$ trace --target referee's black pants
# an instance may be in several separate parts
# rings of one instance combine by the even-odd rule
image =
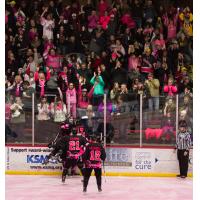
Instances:
[[[84,180],[83,184],[84,188],[88,188],[87,187],[89,180],[90,177],[93,169],[94,169],[95,174],[96,178],[96,180],[98,188],[101,188],[101,178],[102,172],[101,168],[89,168],[85,168],[84,175]]]
[[[180,150],[178,148],[177,155],[179,163],[180,175],[183,176],[187,176],[188,169],[189,155],[189,151],[187,150]],[[185,152],[187,151],[187,155],[185,156],[184,157],[184,152]]]

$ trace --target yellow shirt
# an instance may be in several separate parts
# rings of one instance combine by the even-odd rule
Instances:
[[[149,89],[150,95],[153,97],[159,97],[159,89],[160,83],[158,79],[154,79],[150,81],[148,80],[147,79],[146,83]]]

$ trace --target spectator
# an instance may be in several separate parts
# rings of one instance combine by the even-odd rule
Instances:
[[[169,46],[167,56],[168,54],[168,67],[169,71],[173,76],[174,79],[177,71],[178,64],[178,60],[179,46],[177,41],[176,40],[172,40]]]
[[[117,27],[117,20],[115,15],[113,14],[111,14],[110,17],[109,21],[107,25],[107,34],[110,35],[114,35],[116,33]]]
[[[66,102],[66,91],[68,87],[69,77],[68,79],[69,75],[68,68],[69,67],[65,66],[63,67],[63,71],[59,73],[58,78],[58,90],[60,95],[64,102]]]
[[[133,1],[129,1],[129,5],[131,9],[131,12],[133,20],[136,22],[137,28],[141,28],[142,24],[143,10],[142,6],[141,5],[141,1],[139,0],[135,0]]]
[[[140,95],[144,95],[142,96],[144,100],[146,99],[147,95],[147,90],[143,83],[142,83],[138,78],[134,80],[132,84],[132,86],[130,90],[130,99],[133,100],[138,100],[139,103],[140,100]]]
[[[75,120],[76,118],[76,112],[77,96],[77,92],[75,88],[74,89],[74,85],[71,81],[69,84],[69,87],[66,91],[66,104],[67,106],[70,105],[70,112],[69,110],[70,115],[72,115]]]
[[[173,98],[170,97],[169,100],[168,98],[166,102],[163,110],[165,118],[167,115],[167,113],[170,113],[170,115],[173,114],[175,114],[176,109],[176,105],[173,99]]]
[[[145,79],[146,79],[149,73],[153,73],[154,69],[155,61],[154,57],[151,54],[151,50],[148,46],[146,49],[145,47],[144,53],[145,53],[142,57],[141,70],[141,74],[144,80]]]
[[[117,116],[121,115],[122,111],[122,109],[121,109],[124,103],[123,99],[121,95],[118,95],[116,98],[116,99],[113,105],[113,110],[112,115],[117,115]]]
[[[112,89],[111,88],[110,94],[110,98],[113,103],[115,101],[117,96],[118,96],[120,92],[120,88],[118,82],[115,82]]]
[[[44,96],[46,94],[46,90],[47,88],[45,74],[43,72],[39,72],[38,76],[38,80],[36,80],[36,94],[37,98],[40,97]]]
[[[13,95],[17,97],[22,97],[23,91],[23,84],[22,86],[23,81],[21,76],[20,75],[16,75],[15,78],[15,80],[12,91]]]
[[[128,100],[128,90],[127,85],[123,83],[124,84],[121,84],[120,96],[121,96],[124,102],[127,102]]]
[[[170,78],[168,80],[168,85],[165,85],[164,88],[164,92],[167,93],[168,96],[174,96],[177,92],[177,88],[174,84],[173,86],[173,80],[174,79]]]
[[[183,83],[182,81],[179,85],[179,89],[178,89],[180,93],[183,93],[185,89],[185,88],[189,88],[192,93],[193,84],[189,77],[187,76],[186,75],[183,79]]]
[[[152,0],[147,0],[146,3],[145,7],[144,8],[144,19],[147,23],[148,20],[148,22],[152,22],[156,19],[155,18],[157,15],[156,11],[152,2]]]
[[[20,123],[24,123],[25,121],[25,114],[23,109],[24,105],[22,102],[21,97],[17,96],[19,97],[15,97],[15,101],[11,106],[10,108],[12,113],[11,116],[11,123],[17,124]]]
[[[135,28],[136,24],[135,23],[131,17],[132,16],[128,13],[126,13],[122,16],[121,20],[122,24],[126,27],[123,28],[127,28],[131,29]]]
[[[13,104],[12,99],[13,97],[6,96],[5,103],[5,119],[7,124],[9,124],[11,119],[11,113],[12,115],[11,110],[11,105]]]
[[[80,67],[81,68],[77,70],[79,75],[85,78],[87,83],[88,82],[89,82],[92,76],[92,72],[90,68],[85,64],[87,63],[82,63]]]
[[[82,116],[80,117],[84,116],[84,111],[86,111],[86,109],[88,106],[89,105],[90,105],[91,100],[94,89],[94,88],[93,86],[89,92],[88,93],[86,88],[81,89],[81,86],[79,86],[78,102],[78,108],[79,116]]]
[[[80,21],[76,13],[74,11],[71,16],[69,21],[69,25],[70,31],[72,31],[75,35],[75,33],[80,31],[81,30],[81,26]]]
[[[122,54],[124,56],[125,54],[125,50],[122,44],[121,45],[121,41],[117,39],[116,42],[114,50],[115,54],[116,52]]]
[[[34,72],[30,71],[30,75],[28,76],[27,77],[27,81],[29,81],[31,87],[35,89],[36,88],[34,76]]]
[[[111,81],[112,79],[113,83],[116,82],[120,83],[118,84],[127,83],[128,79],[127,71],[126,70],[122,68],[122,63],[118,60],[117,59],[115,67],[112,71],[111,69]]]
[[[88,31],[91,32],[97,27],[97,24],[99,19],[97,15],[96,16],[96,12],[94,9],[89,17],[88,15]]]
[[[61,67],[60,64],[60,56],[58,55],[56,55],[55,49],[51,48],[53,49],[49,49],[49,51],[48,51],[48,47],[47,50],[48,52],[45,52],[43,55],[46,61],[46,65],[47,67],[51,67],[57,72],[59,72]]]
[[[50,76],[47,82],[47,93],[55,96],[58,95],[58,91],[57,87],[58,89],[58,85],[57,74],[55,72],[54,68],[50,67],[49,72],[49,76]],[[48,99],[50,102],[54,100],[52,99]]]
[[[86,116],[82,117],[82,120],[83,118],[85,122],[84,123],[87,131],[89,135],[93,134],[93,130],[95,130],[95,124],[97,125],[97,123],[95,123],[95,111],[94,113],[93,107],[92,105],[88,105],[87,109],[86,110]]]
[[[191,97],[187,95],[185,95],[182,102],[180,102],[180,107],[179,105],[180,111],[180,115],[181,119],[184,119],[188,121],[188,117],[189,119],[192,115],[193,110],[192,108],[192,104]]]
[[[44,96],[43,95],[40,99],[40,103],[37,105],[38,111],[37,119],[40,121],[45,121],[50,119],[50,111],[49,107],[50,109],[48,102],[47,103],[47,98]]]
[[[193,14],[191,12],[189,7],[186,7],[179,15],[179,19],[181,20],[181,24],[184,32],[188,37],[192,37],[193,33],[193,27],[192,23],[193,19]]]
[[[106,10],[103,16],[100,16],[99,21],[99,23],[104,31],[105,30],[109,27],[108,26],[110,20],[110,16],[108,16],[108,12]]]
[[[104,93],[104,85],[105,85],[104,81],[99,73],[98,76],[95,71],[94,74],[94,75],[90,81],[90,83],[94,86],[93,101],[93,105],[96,106],[97,106],[102,102]]]
[[[154,79],[152,73],[149,73],[148,76],[148,80],[145,81],[145,84],[148,90],[149,90],[148,99],[148,103],[149,111],[154,111],[152,110],[158,111],[159,109],[159,88],[160,84],[158,79]]]
[[[88,18],[93,11],[95,11],[94,8],[94,4],[92,0],[87,0],[87,3],[83,6],[83,10],[85,14],[85,20],[87,21]]]
[[[53,30],[55,26],[55,24],[53,20],[52,19],[52,14],[48,13],[47,12],[48,10],[48,8],[45,8],[41,16],[41,24],[43,27],[43,38],[45,39],[49,39],[47,40],[53,39]],[[47,17],[47,18],[44,17],[44,13],[45,14],[47,13]]]
[[[167,28],[167,38],[168,40],[172,40],[172,39],[176,38],[177,29],[177,25],[178,17],[179,13],[173,13],[173,11],[171,11],[170,16],[169,18],[167,15],[164,15],[164,24]]]
[[[161,139],[163,143],[167,142],[167,144],[174,141],[171,139],[174,139],[175,135],[174,133],[175,129],[175,117],[171,112],[167,112],[165,116],[164,115],[164,119],[163,117],[161,122],[162,130],[162,134]]]
[[[68,114],[67,110],[66,105],[59,96],[57,97],[56,95],[55,100],[55,101],[50,104],[50,111],[53,117],[54,122],[64,122],[67,118],[67,114]]]
[[[105,12],[106,10],[107,12],[108,6],[107,0],[100,0],[99,4],[98,5],[99,16],[103,16]]]
[[[166,50],[161,54],[163,54],[161,59],[160,61],[158,60],[154,69],[154,74],[155,78],[159,80],[160,84],[160,92],[164,92],[162,91],[164,86],[167,82],[169,75],[168,63],[167,59],[166,55],[167,57],[167,52]]]
[[[37,68],[35,67],[37,67],[37,63],[34,61],[33,56],[29,56],[28,59],[28,63],[25,63],[24,67],[23,68],[25,72],[26,70],[26,74],[30,75],[30,71],[33,71],[31,72],[35,73]]]
[[[36,93],[35,92],[35,89],[32,87],[28,81],[24,81],[23,84],[23,95],[22,99],[24,104],[24,110],[27,111],[25,110],[31,111],[33,102],[32,101],[32,94]]]
[[[134,71],[138,69],[140,65],[140,61],[138,57],[137,57],[135,53],[131,53],[129,58],[128,61],[128,70],[130,71]]]

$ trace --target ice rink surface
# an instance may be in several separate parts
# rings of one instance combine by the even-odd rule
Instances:
[[[102,177],[102,187],[103,191],[99,193],[97,190],[96,181],[94,176],[91,177],[89,183],[87,190],[87,194],[82,192],[82,188],[81,177],[67,177],[65,184],[61,183],[61,179],[57,176],[21,175],[6,175],[6,200],[74,200],[85,200],[89,199],[100,200],[164,200],[192,200],[192,179],[190,178],[185,179],[177,178],[164,178],[142,177],[106,177],[106,183],[104,177]]]

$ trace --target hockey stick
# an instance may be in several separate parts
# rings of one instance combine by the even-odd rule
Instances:
[[[54,146],[56,142],[58,137],[59,137],[60,133],[61,132],[58,132],[54,140],[48,144],[48,148],[50,148]]]
[[[106,179],[106,174],[104,162],[103,160],[103,170],[104,174],[105,184],[107,182]]]

